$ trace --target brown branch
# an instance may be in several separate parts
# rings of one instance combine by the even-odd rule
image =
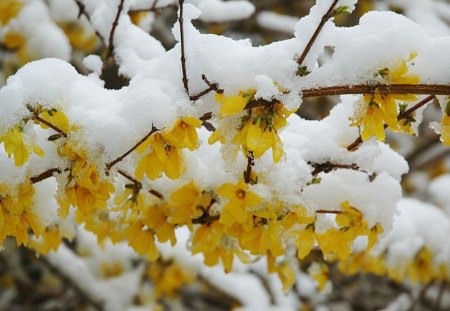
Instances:
[[[59,168],[52,168],[38,175],[34,176],[30,178],[31,183],[33,183],[34,184],[49,178],[55,176],[53,175],[62,173],[62,170]]]
[[[408,109],[403,113],[400,113],[397,118],[399,121],[403,119],[407,118],[413,114],[416,110],[425,105],[431,102],[435,97],[435,95],[430,95],[412,107]],[[360,135],[354,142],[347,147],[347,151],[352,151],[356,150],[363,141]],[[384,128],[387,128],[387,125],[385,123]],[[448,86],[449,90],[448,90],[450,93],[450,86]]]
[[[301,91],[304,98],[310,97],[338,95],[355,94],[405,94],[428,95],[450,95],[450,85],[428,84],[390,84],[392,85],[384,84],[361,84],[357,85],[347,85],[305,89]]]
[[[130,154],[142,144],[154,133],[158,131],[158,130],[156,127],[152,126],[152,128],[150,132],[137,143],[131,148],[126,152],[112,161],[106,164],[106,173],[108,174],[111,169],[114,165],[118,163],[128,156]]]
[[[107,58],[111,57],[113,53],[114,49],[114,37],[116,29],[118,25],[119,18],[122,11],[123,10],[124,0],[120,0],[120,1],[116,15],[114,20],[112,26],[109,36],[109,41]]]
[[[318,26],[307,44],[304,50],[300,56],[297,60],[298,65],[301,66],[317,38],[323,28],[328,20],[333,16],[334,10],[339,0],[334,0],[327,12],[323,15],[321,20]]]
[[[186,61],[185,52],[184,31],[184,22],[183,18],[184,10],[184,0],[179,0],[179,9],[180,11],[178,20],[179,22],[180,37],[181,51],[181,56],[180,61],[181,59],[182,73],[182,80],[185,91],[189,97],[190,95],[189,88],[189,84],[187,76]]]
[[[79,10],[77,19],[78,18],[79,20],[83,14],[84,15],[88,21],[90,23],[91,23],[91,19],[89,14],[87,12],[85,6],[81,1],[82,0],[75,0],[75,2],[77,5]],[[95,30],[96,35],[97,35],[102,42],[104,42],[104,37],[100,34],[98,30]]]
[[[308,162],[308,164],[312,166],[314,170],[311,174],[314,176],[322,172],[328,173],[336,169],[345,169],[358,170],[359,172],[359,167],[356,163],[350,164],[345,164],[333,163],[329,161],[322,163],[316,163]]]
[[[202,74],[202,78],[208,86],[209,87],[195,95],[191,96],[190,95],[190,100],[195,101],[199,99],[212,91],[215,91],[216,93],[223,94],[224,90],[220,88],[218,83],[211,83],[207,78],[205,74]]]
[[[159,1],[160,0],[155,0],[150,8],[136,9],[129,10],[129,13],[133,13],[148,12],[158,12],[164,9],[172,7],[176,7],[176,5],[172,4],[168,4],[163,6],[157,7],[156,7]]]
[[[133,183],[137,188],[138,189],[143,189],[143,187],[142,183],[137,180],[130,175],[125,172],[121,170],[118,170],[118,173]],[[151,188],[147,190],[149,193],[162,200],[164,199],[164,196],[159,192]]]
[[[106,309],[104,305],[105,302],[100,299],[96,299],[93,294],[89,292],[82,286],[75,281],[68,275],[58,267],[50,262],[45,256],[40,256],[39,261],[43,263],[49,270],[55,274],[62,280],[64,284],[75,290],[83,300],[87,302],[93,308],[98,311],[102,311]]]
[[[436,299],[435,303],[433,307],[433,311],[437,311],[440,310],[441,303],[444,295],[445,289],[447,285],[447,281],[446,280],[442,280],[440,287],[439,285],[438,295]]]
[[[247,154],[247,167],[245,171],[244,172],[244,182],[248,184],[249,183],[253,180],[251,180],[251,175],[254,164],[255,165],[253,152],[251,151],[250,150]]]
[[[427,95],[431,95],[426,99],[431,98],[432,95],[450,95],[450,85],[422,84],[394,84],[390,85],[382,84],[374,84],[370,85],[362,84],[360,85],[347,85],[318,88],[305,89],[301,90],[302,96],[304,98],[327,96],[345,95],[352,94],[381,94],[385,95],[394,94],[406,94]],[[268,105],[272,105],[280,101],[274,99],[269,101],[260,98],[255,100],[250,101],[244,109],[248,109]],[[414,109],[415,110],[421,106]]]
[[[64,137],[65,137],[69,136],[63,131],[59,128],[53,124],[41,118],[37,112],[36,111],[33,115],[33,119],[41,123],[54,130],[58,133]]]
[[[318,210],[314,212],[317,214],[341,214],[342,212],[343,211],[327,210]]]

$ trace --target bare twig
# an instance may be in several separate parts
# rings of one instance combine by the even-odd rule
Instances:
[[[247,154],[247,167],[245,171],[244,172],[244,182],[248,184],[249,183],[253,180],[251,180],[251,175],[253,167],[255,163],[254,161],[254,157],[253,152],[249,151]]]
[[[187,76],[186,61],[185,51],[184,24],[183,13],[184,15],[184,0],[179,0],[179,11],[180,9],[179,17],[178,21],[179,21],[180,36],[181,52],[181,56],[182,76],[182,80],[185,91],[189,97],[190,95],[189,88],[189,84]]]
[[[120,15],[123,10],[124,0],[120,0],[120,1],[116,15],[114,20],[112,26],[109,36],[108,52],[107,57],[108,58],[112,56],[114,49],[114,37],[116,29],[118,25],[118,20],[119,22]]]
[[[322,172],[328,173],[336,169],[344,169],[359,170],[359,166],[355,163],[351,164],[345,164],[333,163],[329,161],[322,163],[316,163],[308,162],[308,164],[312,166],[314,170],[311,174],[314,176]]]
[[[218,83],[211,83],[207,78],[205,74],[202,74],[202,78],[208,86],[209,87],[195,95],[191,96],[190,95],[190,100],[195,101],[199,99],[212,91],[215,91],[216,93],[223,94],[224,90],[220,88]]]
[[[52,177],[56,174],[58,174],[62,173],[62,170],[59,168],[52,168],[38,175],[34,176],[30,178],[30,181],[34,184],[49,178]]]
[[[91,19],[89,14],[86,10],[85,6],[82,2],[81,0],[75,0],[76,5],[77,4],[79,11],[78,15],[78,19],[81,18],[82,15],[84,15],[89,22],[90,23],[91,23]],[[99,30],[95,30],[96,35],[97,35],[102,42],[104,42],[104,37],[97,31]]]
[[[137,180],[127,173],[122,170],[118,170],[118,173],[130,181],[139,189],[143,189],[143,187],[142,183]],[[164,197],[161,193],[151,188],[147,190],[149,193],[162,200]]]
[[[317,214],[341,214],[342,212],[343,211],[327,210],[318,210],[314,212]]]
[[[112,161],[106,164],[106,173],[108,174],[112,167],[116,164],[123,160],[125,158],[141,145],[143,143],[154,133],[158,131],[158,130],[156,127],[152,126],[152,128],[150,132],[145,136],[137,143],[131,148],[126,152]]]
[[[169,4],[158,7],[157,6],[159,0],[155,0],[152,5],[151,7],[147,8],[139,9],[135,9],[129,10],[129,13],[149,12],[158,12],[164,9],[171,7],[175,7],[177,6],[169,2]]]
[[[301,66],[317,38],[323,28],[328,20],[333,16],[334,10],[339,0],[334,0],[327,12],[323,15],[321,20],[318,26],[307,44],[304,50],[300,56],[297,60],[297,63]]]
[[[433,311],[437,311],[440,310],[440,306],[442,301],[442,299],[444,295],[445,289],[447,285],[447,281],[446,280],[442,280],[441,284],[439,287],[438,295],[436,299],[435,303],[433,307]]]
[[[85,301],[96,310],[101,311],[106,310],[103,301],[94,298],[92,293],[87,292],[83,287],[78,284],[68,275],[67,275],[57,267],[50,262],[45,256],[41,256],[40,261],[51,271],[60,277],[66,285],[74,289],[80,296]]]
[[[66,133],[59,128],[53,124],[41,118],[38,113],[35,112],[33,116],[33,119],[41,123],[54,130],[58,133],[64,137],[67,137],[67,133]]]

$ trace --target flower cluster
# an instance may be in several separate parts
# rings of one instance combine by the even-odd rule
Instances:
[[[152,135],[142,144],[137,148],[137,152],[144,155],[139,161],[136,167],[135,174],[137,179],[141,181],[145,174],[149,180],[153,180],[161,177],[163,173],[168,177],[172,179],[177,179],[182,175],[184,168],[182,154],[182,149],[186,148],[192,151],[197,148],[198,140],[196,129],[200,127],[202,123],[199,119],[192,117],[186,117],[181,119],[169,130],[159,132]],[[148,150],[150,147],[150,153]]]
[[[352,125],[360,126],[361,132],[361,139],[367,140],[374,135],[380,141],[385,141],[385,125],[394,131],[403,131],[412,134],[414,133],[411,128],[411,123],[415,121],[412,115],[398,121],[399,109],[396,104],[400,101],[400,112],[404,112],[406,108],[407,103],[416,101],[419,97],[409,94],[364,94],[358,105],[357,114],[353,120]],[[377,74],[389,85],[396,84],[418,84],[420,81],[420,76],[407,74],[409,69],[408,65],[415,57],[414,53],[407,61],[402,61],[398,66],[393,69],[385,68],[380,70]]]

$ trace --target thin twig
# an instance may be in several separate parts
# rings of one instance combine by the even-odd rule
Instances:
[[[247,167],[245,171],[244,172],[244,182],[248,184],[249,183],[251,182],[251,175],[253,167],[255,163],[254,160],[254,156],[252,151],[249,151],[247,154]]]
[[[114,20],[112,26],[109,36],[109,41],[107,58],[111,57],[113,53],[114,49],[114,37],[116,29],[118,25],[119,18],[122,11],[123,10],[124,0],[120,0],[120,1],[116,15]]]
[[[53,124],[41,118],[38,113],[34,113],[33,118],[35,120],[41,123],[54,130],[64,137],[65,137],[69,136],[62,130]]]
[[[300,56],[297,60],[298,65],[301,66],[317,38],[323,28],[328,20],[333,16],[334,10],[339,0],[334,0],[327,12],[323,15],[321,20],[318,26],[307,44],[304,50]]]
[[[410,116],[417,110],[423,106],[435,99],[435,95],[430,95],[410,108],[399,114],[397,118],[399,120],[401,120]]]
[[[80,296],[84,300],[91,306],[96,310],[101,311],[105,310],[104,302],[100,300],[93,297],[93,293],[88,292],[68,275],[49,261],[45,256],[41,256],[39,260],[51,271],[60,277],[63,282],[68,286],[75,290]]]
[[[318,210],[314,212],[317,214],[341,214],[342,212],[343,211],[327,210]]]
[[[130,181],[139,189],[143,189],[143,187],[142,183],[137,180],[127,173],[122,170],[118,170],[118,173]],[[164,196],[159,192],[151,188],[152,189],[148,189],[148,192],[153,195],[162,200],[164,199]]]
[[[131,148],[126,152],[112,161],[106,164],[106,173],[108,174],[111,169],[114,165],[118,163],[128,156],[130,154],[142,144],[154,133],[158,131],[158,130],[156,127],[152,126],[152,128],[150,132],[146,135],[137,143]]]
[[[182,77],[183,75],[182,80],[185,91],[189,97],[190,95],[189,88],[189,84],[187,76],[186,62],[185,51],[184,28],[184,21],[183,17],[184,11],[184,0],[179,0],[179,11],[180,9],[179,17],[178,22],[179,20],[180,37],[181,51],[181,55]]]
[[[444,295],[445,289],[447,285],[447,281],[446,280],[442,280],[441,284],[439,288],[438,295],[435,302],[433,309],[433,311],[437,311],[440,310],[440,306],[442,301],[442,299]]]
[[[212,91],[214,91],[219,94],[223,94],[224,90],[220,88],[218,83],[211,83],[207,78],[205,74],[202,74],[202,78],[208,86],[209,87],[195,95],[191,96],[190,95],[190,100],[195,101],[199,99]]]
[[[164,9],[172,7],[176,7],[177,6],[171,3],[170,3],[166,5],[158,7],[156,7],[159,1],[160,0],[155,0],[150,8],[136,9],[129,10],[129,13],[133,13],[148,12],[158,12]]]
[[[423,286],[418,295],[413,301],[409,309],[409,311],[414,311],[416,310],[416,306],[424,299],[427,292],[434,284],[434,281],[432,280]]]
[[[89,13],[87,13],[85,6],[81,1],[82,0],[75,0],[75,2],[77,5],[79,10],[78,15],[78,19],[80,19],[82,15],[84,15],[88,21],[90,23],[91,23],[91,19]],[[104,37],[100,34],[98,30],[95,30],[96,35],[97,35],[102,42],[104,42]]]
[[[49,178],[54,176],[55,174],[59,174],[63,171],[59,168],[52,168],[38,175],[34,176],[30,178],[31,183],[33,183],[34,184]]]
[[[333,163],[329,161],[327,161],[323,163],[316,163],[308,162],[308,164],[312,166],[314,170],[311,174],[314,176],[319,174],[321,172],[329,173],[333,170],[338,169],[344,169],[359,170],[359,166],[355,163],[351,164],[345,164]]]

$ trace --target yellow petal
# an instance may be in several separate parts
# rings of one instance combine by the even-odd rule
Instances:
[[[221,102],[221,106],[219,110],[220,114],[223,116],[228,116],[236,114],[240,112],[244,109],[248,102],[248,100],[243,97],[239,96],[232,96],[224,98]]]

